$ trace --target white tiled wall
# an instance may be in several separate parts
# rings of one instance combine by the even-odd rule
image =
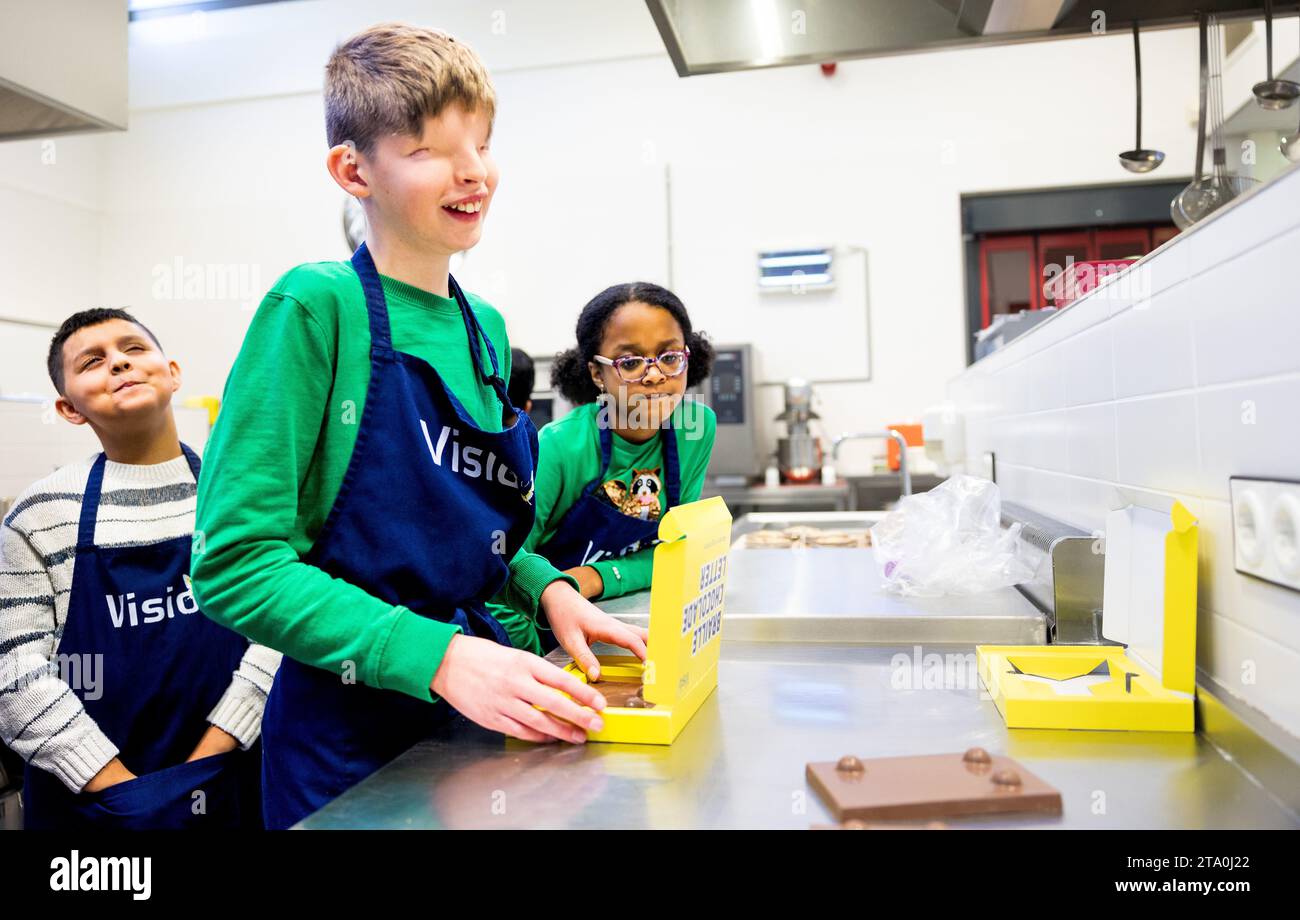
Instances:
[[[949,384],[948,395],[966,420],[967,468],[975,472],[985,451],[994,451],[1004,497],[1089,530],[1102,530],[1107,511],[1132,503],[1165,510],[1176,497],[1200,518],[1199,665],[1222,685],[1292,734],[1300,737],[1300,594],[1235,572],[1228,479],[1240,475],[1300,480],[1300,170],[1291,170],[1257,194],[1241,200],[1170,243],[1118,278],[965,372]]]

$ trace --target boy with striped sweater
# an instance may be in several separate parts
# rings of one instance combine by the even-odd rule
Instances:
[[[180,385],[180,367],[167,359],[153,334],[123,310],[96,309],[80,312],[65,321],[51,342],[47,368],[59,395],[55,410],[70,423],[91,425],[104,451],[60,469],[20,494],[0,526],[0,739],[27,762],[24,797],[26,827],[165,827],[241,825],[257,812],[255,799],[240,810],[239,765],[259,737],[262,709],[281,656],[202,617],[189,589],[189,559],[195,511],[198,458],[178,440],[170,400]],[[195,814],[195,791],[204,792],[201,814]]]

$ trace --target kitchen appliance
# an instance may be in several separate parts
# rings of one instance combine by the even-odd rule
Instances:
[[[677,73],[682,77],[784,66],[800,66],[890,55],[1072,38],[1096,34],[1102,25],[1107,34],[1118,34],[1139,17],[1145,30],[1185,27],[1194,22],[1197,10],[1209,7],[1226,20],[1249,20],[1258,17],[1260,0],[1148,0],[1139,4],[1130,0],[980,0],[971,3],[960,0],[861,0],[810,4],[805,0],[646,0],[647,7]]]
[[[823,454],[821,440],[810,432],[809,421],[821,418],[812,408],[813,391],[810,383],[802,378],[791,378],[784,385],[784,409],[774,420],[786,423],[787,435],[777,440],[777,459],[782,481],[788,483],[807,483],[820,479]]]
[[[718,485],[746,485],[761,474],[762,460],[755,414],[756,372],[753,348],[750,344],[714,345],[714,359],[711,374],[702,386],[699,398],[713,409],[717,421],[714,445],[708,469],[708,479]]]
[[[122,0],[65,0],[59,3],[28,4],[13,0],[0,0],[0,19],[6,27],[0,31],[0,142],[28,138],[48,138],[67,134],[126,130],[128,123],[128,26],[127,3]],[[42,145],[42,163],[53,164],[54,147]]]

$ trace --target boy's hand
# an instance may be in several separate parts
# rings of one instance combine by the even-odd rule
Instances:
[[[223,730],[214,725],[207,729],[194,750],[187,758],[186,762],[194,761],[202,758],[232,751],[239,747],[239,741]]]
[[[603,641],[628,649],[643,661],[646,656],[647,629],[640,627],[627,625],[598,609],[564,581],[554,581],[542,592],[540,603],[557,641],[583,669],[591,682],[600,678],[599,662],[589,646],[594,642]]]
[[[137,778],[123,763],[119,758],[115,757],[107,764],[84,786],[82,791],[90,793],[101,791],[111,786]]]
[[[564,574],[571,576],[578,582],[582,597],[589,599],[598,597],[603,591],[603,578],[595,567],[583,565],[565,570]]]
[[[598,712],[607,705],[601,694],[571,674],[533,654],[500,645],[490,640],[459,634],[453,637],[429,688],[472,721],[487,728],[530,742],[567,741],[585,743],[587,730],[600,732],[604,723]],[[573,699],[566,698],[559,691],[569,694]]]

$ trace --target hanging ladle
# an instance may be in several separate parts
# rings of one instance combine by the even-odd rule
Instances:
[[[1136,82],[1136,133],[1135,148],[1119,153],[1120,164],[1129,171],[1135,173],[1147,173],[1158,167],[1165,158],[1164,152],[1152,149],[1144,149],[1141,144],[1142,112],[1142,96],[1139,24],[1135,19],[1132,25],[1133,34]]]
[[[1258,105],[1265,110],[1275,111],[1289,108],[1300,94],[1300,84],[1284,79],[1274,79],[1273,64],[1272,19],[1272,0],[1265,0],[1266,50],[1268,79],[1254,85],[1252,90]]]

